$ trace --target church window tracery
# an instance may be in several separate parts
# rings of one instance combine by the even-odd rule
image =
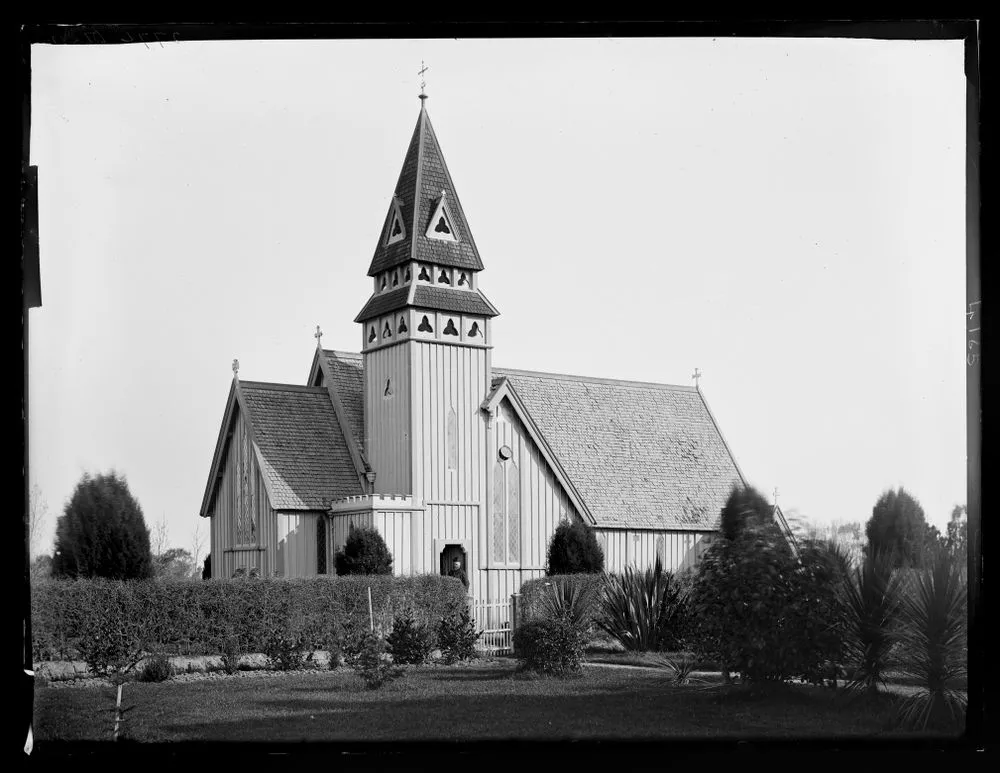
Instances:
[[[368,343],[372,343],[376,338],[376,334],[375,329],[376,328],[372,327],[370,329],[370,333],[368,339]]]
[[[401,316],[399,319],[399,324],[397,329],[397,333],[400,334],[406,333],[409,330],[406,324],[405,317]]]
[[[444,335],[448,335],[457,336],[459,335],[458,331],[455,326],[453,319],[448,319],[447,325],[443,332]]]
[[[426,281],[430,282],[431,278],[427,270],[426,266],[421,265],[420,272],[418,276],[418,280]]]
[[[477,321],[473,321],[471,328],[469,329],[468,336],[471,337],[475,337],[480,336],[480,332],[479,327]]]
[[[433,333],[433,328],[430,324],[426,315],[422,316],[422,321],[418,327],[418,332],[424,332]]]
[[[451,283],[450,278],[446,269],[442,269],[438,279],[438,283],[450,285]]]

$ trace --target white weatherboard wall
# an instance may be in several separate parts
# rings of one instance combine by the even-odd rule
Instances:
[[[280,512],[275,514],[277,545],[275,568],[283,577],[292,578],[313,577],[317,575],[317,518],[322,516],[316,513],[296,513]]]
[[[714,533],[658,530],[639,530],[598,528],[594,531],[604,551],[606,572],[620,572],[629,564],[639,569],[652,568],[659,553],[664,570],[674,572],[681,571],[693,567],[705,552]]]

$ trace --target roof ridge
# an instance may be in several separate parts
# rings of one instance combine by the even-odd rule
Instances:
[[[616,379],[598,377],[525,370],[507,368],[500,366],[494,366],[491,370],[502,375],[512,374],[533,377],[552,378],[577,381],[581,382],[642,387],[654,387],[660,389],[688,392],[698,392],[697,387],[677,385],[656,382]]]
[[[350,352],[338,350],[327,349],[323,349],[324,354],[332,354],[340,357],[358,359],[362,359],[362,354],[359,352]]]
[[[241,388],[249,387],[274,391],[289,391],[319,394],[326,394],[326,388],[321,386],[308,386],[275,382],[250,381],[242,380],[239,382]]]

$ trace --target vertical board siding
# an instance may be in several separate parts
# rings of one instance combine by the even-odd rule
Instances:
[[[398,349],[409,349],[411,358],[413,415],[412,419],[413,493],[416,500],[432,501],[482,502],[482,472],[486,442],[485,417],[479,408],[489,389],[485,349],[420,342],[414,342]],[[447,417],[452,408],[457,416],[457,469],[450,470],[448,466]]]
[[[275,517],[276,535],[275,571],[288,578],[317,577],[317,566],[316,519],[321,515],[314,513],[277,513]]]
[[[657,530],[604,529],[598,527],[595,531],[605,554],[605,569],[610,572],[621,572],[627,565],[640,569],[651,568],[655,565],[658,539],[663,539],[663,566],[665,570],[675,572],[695,567],[707,546],[707,539],[715,535],[709,532],[688,532]]]
[[[243,414],[237,407],[232,436],[227,440],[222,467],[222,477],[217,481],[214,501],[211,511],[211,535],[212,571],[213,577],[226,578],[232,577],[237,568],[257,569],[263,577],[273,573],[273,547],[276,543],[275,534],[275,515],[269,504],[264,480],[254,455],[251,452],[251,486],[253,494],[253,516],[256,526],[256,540],[254,545],[236,545],[236,526],[237,488],[239,484],[238,470],[242,461],[243,448],[241,443],[231,442],[247,429]]]
[[[364,353],[366,391],[365,402],[365,428],[368,459],[376,473],[375,492],[381,494],[408,494],[412,490],[410,428],[410,363],[408,353],[409,345],[397,345]],[[384,394],[387,379],[391,382],[392,396],[387,398]]]

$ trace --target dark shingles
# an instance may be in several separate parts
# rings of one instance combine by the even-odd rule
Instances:
[[[351,432],[359,449],[363,449],[364,429],[364,402],[363,398],[364,378],[362,356],[358,353],[351,353],[329,350],[323,350],[331,375],[332,384],[343,409]]]
[[[374,318],[409,306],[468,315],[478,315],[491,318],[498,315],[478,289],[473,291],[435,286],[418,285],[414,290],[414,298],[412,304],[407,303],[408,286],[381,294],[372,296],[355,319],[356,322],[364,322]]]
[[[422,109],[402,167],[396,191],[401,199],[401,207],[407,230],[406,238],[388,247],[382,245],[383,234],[380,230],[379,241],[367,275],[371,276],[412,259],[417,259],[425,262],[473,270],[482,270],[483,266],[462,208],[426,111]],[[447,199],[458,241],[452,242],[426,238],[425,233],[443,190],[447,191]],[[417,175],[418,155],[420,163],[420,189],[417,190]],[[417,208],[416,228],[412,227],[414,206]],[[422,133],[423,142],[418,141]]]
[[[252,422],[255,440],[263,461],[262,472],[268,481],[272,495],[271,508],[279,510],[325,510],[332,499],[363,493],[328,393],[325,388],[251,382],[240,382],[240,392]]]
[[[506,376],[600,526],[671,529],[716,530],[720,511],[732,484],[740,480],[739,472],[699,393],[692,388],[514,372],[494,367],[494,376]]]

